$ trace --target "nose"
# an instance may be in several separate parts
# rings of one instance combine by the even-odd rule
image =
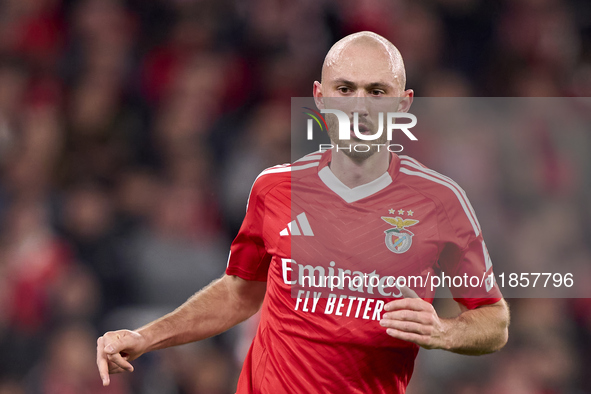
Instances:
[[[355,114],[353,113],[358,113],[360,117],[367,117],[369,113],[368,108],[368,101],[367,103],[368,98],[362,93],[361,93],[356,96],[351,98],[352,101],[353,99],[351,110],[351,115]]]

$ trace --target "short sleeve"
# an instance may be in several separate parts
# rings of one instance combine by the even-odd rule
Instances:
[[[454,300],[462,304],[469,309],[473,309],[480,306],[496,303],[501,300],[502,296],[495,280],[491,261],[482,236],[478,236],[471,240],[465,248],[461,249],[457,248],[457,245],[448,245],[440,258],[440,265],[443,271],[443,279],[444,285],[448,286],[452,293]]]
[[[262,189],[262,183],[259,178],[255,181],[249,197],[246,214],[238,234],[231,245],[230,253],[226,270],[226,274],[230,275],[234,275],[246,280],[266,281],[268,269],[272,256],[267,253],[263,236],[263,230],[265,214],[265,195]]]
[[[455,300],[469,309],[473,309],[480,306],[496,303],[502,299],[502,295],[495,281],[492,264],[480,227],[473,210],[464,192],[458,187],[460,192],[455,195],[453,199],[449,199],[445,207],[446,224],[444,228],[450,235],[439,257],[439,265],[443,272],[442,285],[449,287]]]

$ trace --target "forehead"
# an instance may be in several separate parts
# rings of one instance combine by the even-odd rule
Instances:
[[[354,82],[358,84],[367,84],[379,82],[395,85],[399,85],[400,81],[400,76],[396,66],[393,62],[391,57],[382,44],[367,41],[351,43],[327,62],[324,71],[323,79],[329,83],[333,81],[342,79]]]

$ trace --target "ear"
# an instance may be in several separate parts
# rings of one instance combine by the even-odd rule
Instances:
[[[414,95],[414,91],[411,89],[407,89],[403,94],[399,103],[397,112],[408,112],[413,101]]]
[[[324,105],[322,89],[322,85],[319,81],[315,81],[313,87],[313,94],[315,102],[316,105],[318,109],[325,109]]]

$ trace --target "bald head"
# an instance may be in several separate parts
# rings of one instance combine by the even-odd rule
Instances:
[[[389,41],[383,37],[375,33],[367,31],[363,31],[346,36],[333,45],[326,56],[322,68],[322,81],[324,81],[326,76],[332,68],[337,67],[344,61],[346,61],[347,56],[364,49],[374,49],[378,52],[383,53],[395,80],[396,84],[403,90],[405,89],[406,79],[405,70],[403,60],[401,55],[397,48]]]
[[[323,64],[321,82],[314,81],[314,96],[319,109],[338,109],[348,115],[349,119],[355,119],[363,125],[364,133],[376,134],[384,112],[408,112],[414,96],[412,89],[405,89],[406,79],[402,57],[396,47],[384,37],[371,32],[360,32],[348,36],[337,42],[329,51]],[[386,151],[380,153],[379,149],[359,150],[350,147],[363,143],[357,137],[349,139],[341,139],[339,121],[335,114],[329,113],[325,116],[329,137],[334,144],[342,149],[343,154],[357,160],[364,160],[376,154],[389,157]],[[378,145],[387,141],[385,132],[375,140]]]

